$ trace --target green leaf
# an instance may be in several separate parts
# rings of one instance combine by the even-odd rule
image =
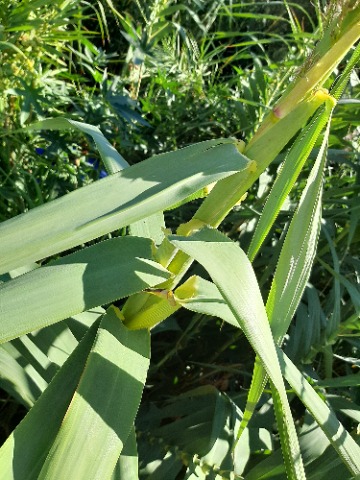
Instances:
[[[279,120],[272,124],[270,129],[263,134],[261,127],[244,150],[244,153],[249,160],[249,168],[242,171],[235,175],[218,182],[203,202],[193,218],[203,221],[205,223],[214,227],[218,226],[228,213],[242,198],[245,193],[254,183],[262,173],[292,138],[301,127],[323,102],[324,100],[323,96],[315,97],[310,101],[301,103],[285,118]]]
[[[192,193],[209,184],[246,168],[248,161],[237,149],[233,139],[219,139],[200,143],[171,153],[155,156],[147,160],[39,207],[0,224],[0,274],[28,263],[38,260],[88,241],[161,211],[182,200]]]
[[[349,470],[354,474],[360,470],[360,448],[345,429],[328,406],[280,348],[277,348],[282,373],[300,399],[311,413]],[[181,302],[183,306],[192,310],[192,302],[194,302],[194,311],[201,313],[209,314],[213,305],[217,316],[234,326],[233,315],[228,305],[218,298],[219,292],[215,285],[210,289],[209,282],[195,276],[196,281],[191,278],[188,285],[184,284],[176,290],[177,300]],[[263,376],[261,367],[258,363],[254,373],[248,399],[248,407],[252,400],[254,409],[267,381],[267,376]],[[342,386],[342,378],[320,381],[318,385]],[[345,379],[344,385],[358,385],[360,381],[357,374]],[[277,457],[271,462],[275,464],[280,461]],[[258,470],[254,470],[255,476],[250,478],[257,478]],[[177,298],[179,290],[181,299]],[[348,408],[352,405],[348,401]],[[268,468],[270,468],[269,462],[267,462]],[[352,410],[356,411],[355,405]],[[188,293],[189,297],[185,298]]]
[[[3,389],[16,398],[27,407],[31,407],[50,382],[55,374],[79,343],[77,338],[81,339],[92,324],[104,311],[98,307],[98,312],[93,311],[85,312],[76,316],[76,318],[70,318],[65,322],[58,323],[13,340],[0,346],[0,384]],[[77,334],[79,328],[74,326],[80,322],[87,321],[78,337],[73,334],[72,329]],[[71,325],[70,329],[67,323]]]
[[[0,345],[0,387],[7,392],[21,404],[23,404],[26,408],[30,408],[34,403],[36,399],[40,394],[42,390],[39,386],[37,380],[32,377],[36,376],[29,371],[29,367],[26,371],[19,361],[21,358],[15,348],[10,344]],[[46,388],[46,383],[44,380],[41,384]]]
[[[98,326],[98,321],[88,332],[48,387],[25,418],[8,438],[0,450],[0,469],[3,480],[18,480],[22,479],[33,480],[38,480],[40,471],[65,416],[75,390],[77,387],[96,334]],[[46,418],[46,425],[43,424]]]
[[[299,304],[309,277],[316,251],[318,236],[320,231],[322,211],[322,191],[323,173],[326,160],[327,143],[330,129],[330,122],[329,122],[319,154],[311,171],[305,188],[301,196],[299,204],[295,212],[285,239],[278,262],[266,306],[274,337],[277,342],[281,341]]]
[[[270,192],[252,238],[248,253],[249,260],[253,261],[261,246],[277,217],[282,205],[295,183],[299,174],[311,152],[317,139],[328,120],[331,114],[332,105],[327,104],[321,110],[320,114],[317,115],[314,121],[310,123],[306,130],[299,135],[289,152]]]
[[[327,144],[330,128],[330,116],[323,142],[315,163],[311,171],[305,188],[301,196],[300,201],[289,227],[280,255],[268,298],[266,306],[269,320],[276,344],[281,342],[298,307],[308,280],[314,260],[320,228],[322,211],[322,190],[323,172],[326,159]],[[254,368],[252,383],[248,396],[248,401],[239,433],[241,434],[249,421],[265,386],[267,378],[264,366],[256,362]],[[307,134],[311,136],[311,130]]]
[[[277,417],[279,425],[283,421],[282,447],[289,478],[300,479],[305,477],[298,441],[278,361],[277,355],[268,320],[258,284],[253,270],[249,261],[244,252],[230,240],[215,230],[205,228],[190,237],[169,237],[172,243],[203,265],[209,273],[255,351],[260,358],[266,371],[274,385],[278,398],[274,398],[281,406],[281,415]]]
[[[352,374],[342,376],[340,377],[321,380],[317,382],[317,386],[318,385],[322,387],[338,388],[351,387],[355,387],[360,386],[360,373],[353,374],[351,373]]]
[[[310,385],[288,357],[287,357],[279,347],[277,349],[281,368],[286,379],[304,404],[316,420],[347,467],[353,475],[360,475],[360,448],[353,439],[326,404]]]
[[[138,480],[138,457],[136,440],[136,436],[134,427],[133,426],[124,446],[119,459],[112,476],[110,480]]]
[[[78,386],[67,411],[57,435],[39,475],[39,479],[52,478],[62,480],[73,478],[97,478],[106,479],[111,477],[124,445],[131,431],[140,401],[150,361],[150,335],[148,330],[131,331],[125,328],[113,307],[107,311],[102,320],[93,346],[88,358]]]
[[[5,342],[16,337],[59,321],[93,307],[109,303],[160,283],[169,278],[170,274],[160,265],[152,260],[152,241],[137,237],[118,237],[97,244],[71,254],[40,268],[0,285],[0,342]]]
[[[216,285],[198,276],[192,276],[176,289],[174,293],[176,301],[188,310],[195,312],[218,317],[236,327],[239,328],[239,324],[236,318],[228,307],[224,299]]]
[[[124,159],[108,141],[102,133],[99,128],[92,125],[60,117],[57,118],[47,119],[43,121],[33,124],[27,127],[28,130],[42,130],[46,129],[61,130],[69,129],[69,127],[75,128],[91,136],[94,140],[101,156],[108,173],[114,173],[130,165]]]
[[[159,212],[154,214],[149,217],[142,219],[130,225],[130,234],[136,236],[148,238],[152,239],[156,245],[160,245],[163,240],[165,236],[164,232],[165,230],[165,224],[163,212]]]

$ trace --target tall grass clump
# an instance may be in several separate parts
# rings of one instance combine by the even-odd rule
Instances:
[[[323,12],[318,1],[312,16],[303,5],[289,2],[211,3],[205,12],[198,1],[193,8],[178,2],[155,1],[146,6],[136,2],[144,23],[134,21],[136,10],[118,11],[107,1],[114,22],[129,45],[121,76],[108,82],[105,71],[102,84],[110,113],[124,105],[114,85],[121,84],[133,102],[128,104],[140,115],[143,130],[134,128],[132,140],[143,138],[130,163],[115,148],[120,138],[106,139],[99,127],[52,112],[53,119],[41,114],[35,123],[22,116],[16,129],[33,138],[45,131],[62,132],[73,129],[95,144],[108,176],[28,209],[0,223],[0,386],[29,411],[0,448],[0,471],[3,479],[246,478],[307,479],[337,474],[349,479],[360,477],[360,451],[355,425],[359,418],[358,388],[359,275],[358,140],[359,81],[356,70],[360,54],[360,2],[351,0],[330,1]],[[305,32],[316,26],[319,43],[311,46],[311,36]],[[192,117],[187,109],[198,102],[200,115]],[[275,67],[280,57],[289,68]],[[139,162],[145,152],[157,153]],[[273,7],[288,15],[285,27],[283,17]],[[248,27],[239,33],[237,27],[246,23]],[[194,21],[201,34],[190,29]]]

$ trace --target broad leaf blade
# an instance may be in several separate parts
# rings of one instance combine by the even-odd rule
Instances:
[[[0,273],[4,273],[29,262],[38,260],[96,238],[158,212],[184,199],[190,194],[211,183],[245,169],[249,160],[238,152],[234,140],[222,139],[200,143],[168,154],[158,155],[64,196],[0,224]]]
[[[7,392],[21,404],[28,408],[32,407],[36,399],[40,394],[42,390],[42,386],[46,387],[46,383],[44,380],[39,387],[39,384],[43,380],[35,377],[36,372],[29,372],[29,367],[26,371],[20,363],[22,359],[17,350],[10,344],[0,345],[0,388]]]
[[[275,347],[262,298],[254,272],[248,259],[243,251],[229,239],[215,230],[204,229],[190,237],[168,237],[174,245],[198,261],[207,269],[255,351],[259,356],[269,376],[275,387],[281,407],[283,418],[278,417],[278,421],[284,421],[283,425],[285,434],[282,438],[283,442],[284,460],[288,470],[289,478],[298,479],[305,478],[304,470],[295,429],[288,402]]]
[[[64,365],[24,419],[18,426],[0,449],[0,470],[2,478],[9,480],[38,480],[40,471],[60,427],[72,397],[81,377],[89,353],[96,335],[98,322],[94,324]],[[44,424],[46,418],[46,429]]]
[[[27,407],[32,407],[35,401],[46,388],[54,376],[78,344],[78,340],[64,321],[36,331],[1,345],[0,350],[0,386],[6,391],[16,398]],[[81,339],[94,321],[98,318],[101,313],[89,311],[78,315],[79,320],[91,317],[92,321],[79,337]],[[74,319],[66,319],[69,323],[77,321]]]
[[[79,384],[60,429],[39,476],[39,479],[52,478],[62,479],[77,478],[97,478],[106,479],[111,477],[123,447],[131,431],[140,401],[150,361],[150,335],[148,330],[131,331],[125,328],[115,312],[115,308],[110,308],[104,316]]]
[[[151,240],[137,237],[118,237],[97,244],[64,257],[45,266],[0,285],[0,342],[5,342],[16,337],[59,321],[73,315],[100,305],[106,304],[135,293],[166,280],[170,275],[165,269],[152,260]]]

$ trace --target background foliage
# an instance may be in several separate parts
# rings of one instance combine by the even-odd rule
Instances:
[[[22,128],[38,120],[61,116],[99,126],[109,141],[132,165],[156,153],[172,151],[200,141],[228,136],[249,140],[261,121],[302,65],[323,32],[326,2],[251,1],[244,3],[198,0],[183,2],[177,0],[72,2],[32,0],[0,2],[0,221],[4,221],[107,175],[91,137],[76,130],[31,132]],[[245,336],[217,318],[181,309],[152,330],[152,359],[137,422],[140,478],[192,478],[189,472],[213,479],[219,466],[223,478],[230,478],[233,462],[230,449],[220,447],[238,428],[251,380],[254,355]],[[360,261],[359,256],[360,229],[358,197],[360,188],[359,153],[360,81],[356,69],[332,119],[328,161],[325,173],[322,226],[314,269],[284,343],[284,350],[300,370],[306,373],[349,432],[355,432],[360,419],[359,358]],[[235,470],[247,473],[256,467],[265,472],[281,461],[270,392],[266,390],[254,415],[247,437],[241,439],[242,456]],[[253,264],[264,298],[268,293],[286,231],[321,143],[315,145],[309,160]],[[260,212],[285,154],[284,150],[250,190],[245,201],[233,210],[221,225],[221,230],[247,250]],[[43,376],[24,391],[14,388],[11,377],[1,374],[0,437],[3,442],[63,363],[51,359]],[[302,448],[311,478],[322,478],[332,458],[328,444],[304,406],[294,398],[290,406],[299,429]],[[198,200],[165,213],[166,226],[171,229],[190,219],[199,204]],[[20,338],[1,347],[0,356],[11,351],[24,361],[30,353]],[[197,263],[188,273],[207,275]],[[343,466],[335,461],[333,470],[343,474]],[[126,233],[125,228],[110,235],[115,238]],[[346,59],[331,80],[345,67]]]

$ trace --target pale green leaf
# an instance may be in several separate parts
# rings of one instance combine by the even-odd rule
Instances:
[[[279,173],[276,178],[273,186],[265,204],[254,233],[248,252],[249,259],[253,261],[267,235],[276,219],[279,212],[285,200],[295,183],[305,163],[311,152],[316,141],[327,122],[331,113],[331,107],[328,103],[310,124],[305,131],[300,134],[288,153],[283,165]]]
[[[30,408],[34,403],[36,399],[40,394],[43,386],[44,389],[47,385],[45,381],[42,382],[38,378],[34,379],[36,372],[29,371],[29,368],[25,369],[18,360],[20,356],[19,352],[10,344],[0,345],[0,387],[8,393],[27,408]],[[37,384],[41,382],[41,387]]]
[[[164,232],[165,230],[165,225],[164,216],[162,212],[158,212],[150,216],[151,217],[144,218],[130,225],[130,234],[136,236],[148,238],[152,239],[156,245],[160,245],[163,240],[165,236]]]
[[[42,468],[39,479],[49,479],[66,480],[70,478],[85,479],[96,478],[105,480],[111,477],[123,447],[131,431],[140,401],[150,361],[150,335],[148,330],[131,331],[125,328],[113,307],[107,311],[102,320],[93,346],[88,358],[78,386],[70,404],[57,436]]]
[[[289,477],[298,480],[305,477],[298,441],[277,357],[275,346],[259,288],[254,272],[248,259],[243,251],[229,239],[215,230],[204,229],[189,237],[168,237],[174,245],[195,259],[206,268],[225,300],[261,361],[276,389],[276,401],[280,402],[282,415],[277,417],[279,422],[283,422],[285,434],[282,436],[284,453],[284,460],[288,470]]]
[[[311,171],[305,188],[301,196],[300,201],[289,227],[280,255],[266,306],[274,337],[277,342],[281,341],[299,304],[309,277],[316,251],[318,236],[320,231],[322,210],[322,187],[324,166],[326,159],[327,143],[330,130],[330,121],[324,136],[322,145],[315,163]]]
[[[198,276],[192,276],[176,289],[174,293],[177,302],[181,304],[185,308],[191,311],[221,318],[223,320],[238,328],[239,324],[215,284]]]
[[[162,267],[152,260],[152,241],[137,237],[118,237],[97,244],[64,257],[47,265],[0,285],[0,342],[5,342],[16,337],[59,321],[73,315],[100,305],[104,305],[157,284],[169,278],[170,274]]]
[[[102,133],[99,128],[92,125],[65,118],[61,117],[56,118],[51,118],[38,122],[27,127],[28,130],[43,130],[47,129],[60,130],[65,130],[71,127],[75,128],[91,136],[94,140],[104,163],[106,170],[110,173],[114,173],[130,165],[124,159],[108,141]]]
[[[31,407],[35,401],[46,388],[53,377],[79,343],[64,321],[23,336],[10,342],[1,345],[0,352],[0,384],[2,388],[16,398],[27,407]]]
[[[353,439],[326,404],[310,385],[288,357],[287,357],[279,347],[277,349],[281,368],[286,379],[297,394],[303,403],[316,420],[339,455],[344,463],[353,475],[360,475],[360,448]]]
[[[269,165],[302,126],[323,102],[323,99],[316,99],[316,97],[311,101],[301,103],[292,111],[287,116],[272,124],[271,128],[259,138],[255,135],[256,141],[251,142],[245,147],[244,154],[250,159],[249,168],[244,170],[235,175],[218,182],[201,205],[194,217],[209,225],[216,227],[220,224],[230,210],[242,199],[247,190],[251,187],[261,174]]]
[[[138,456],[137,449],[136,436],[134,426],[132,428],[124,446],[119,459],[112,475],[111,480],[138,480]]]
[[[301,373],[286,356],[281,349],[277,348],[278,355],[281,361],[280,365],[284,376],[300,399],[311,413],[327,437],[351,472],[356,472],[360,465],[360,448],[338,420],[335,415],[307,381]],[[182,299],[180,300],[184,307],[189,307],[194,302],[194,311],[201,313],[209,314],[209,305],[215,305],[216,315],[234,326],[232,311],[227,304],[218,298],[219,291],[215,286],[208,288],[210,283],[196,276],[196,282],[190,281],[191,290],[188,286],[182,290],[180,286],[176,291],[180,291]],[[263,370],[258,364],[255,369],[249,394],[247,407],[253,411],[262,393],[268,377],[263,375]],[[342,378],[325,381],[320,381],[318,385],[342,386]],[[357,375],[352,375],[351,378],[345,378],[345,384],[357,385],[360,381]],[[198,287],[192,297],[185,298],[185,293],[192,293],[193,286]],[[349,408],[346,412],[350,414],[350,402],[347,402]],[[260,474],[256,468],[254,475]],[[266,463],[269,469],[271,461]],[[272,478],[265,475],[260,478]],[[356,407],[352,410],[358,414]],[[250,478],[257,478],[252,476]]]
[[[91,328],[36,403],[25,418],[8,438],[0,450],[0,470],[2,480],[38,480],[40,471],[61,425],[81,376],[89,353],[96,335],[98,324],[96,323]]]
[[[0,227],[0,274],[29,263],[38,260],[88,241],[161,211],[182,200],[192,193],[209,184],[247,168],[248,159],[239,153],[233,139],[220,139],[200,143],[171,153],[158,155],[64,196],[2,223]]]
[[[297,309],[309,278],[316,251],[321,222],[322,208],[321,210],[323,172],[326,159],[327,144],[330,130],[330,121],[329,121],[319,153],[310,174],[285,238],[272,283],[266,306],[268,316],[276,344],[281,342]],[[263,365],[256,361],[254,369],[253,379],[248,396],[248,403],[244,413],[243,421],[240,428],[239,435],[243,432],[250,418],[266,384],[267,377]],[[311,131],[307,133],[311,136]]]

